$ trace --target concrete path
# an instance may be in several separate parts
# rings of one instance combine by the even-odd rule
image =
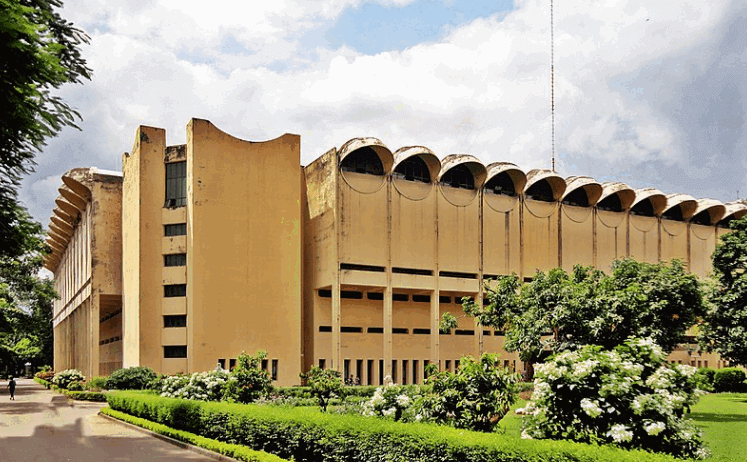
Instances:
[[[214,461],[209,458],[175,446],[97,415],[105,403],[68,402],[66,397],[48,390],[29,379],[17,380],[16,401],[10,401],[6,380],[0,380],[0,462],[37,462],[79,461],[83,462],[146,461],[166,462],[189,461]]]

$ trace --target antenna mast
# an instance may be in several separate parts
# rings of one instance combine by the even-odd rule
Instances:
[[[555,172],[555,126],[554,103],[554,33],[553,10],[553,0],[549,0],[551,1],[551,109],[552,131],[552,171]]]

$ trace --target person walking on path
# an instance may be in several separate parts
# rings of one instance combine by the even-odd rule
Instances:
[[[10,400],[15,400],[14,394],[15,394],[16,383],[13,377],[11,377],[7,386],[10,392]]]

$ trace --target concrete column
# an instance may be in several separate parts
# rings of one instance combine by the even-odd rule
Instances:
[[[339,264],[338,267],[335,271],[335,277],[332,288],[332,304],[331,308],[332,326],[332,351],[330,368],[342,373],[341,340],[341,293]]]
[[[393,354],[392,348],[393,342],[393,331],[392,333],[393,325],[392,296],[391,275],[391,271],[387,270],[387,286],[384,290],[383,317],[383,343],[384,375],[393,376],[392,366]]]
[[[431,363],[438,365],[440,358],[440,335],[439,331],[440,319],[440,311],[438,283],[438,277],[436,277],[436,289],[431,292],[430,315],[430,348],[431,352],[430,359]]]

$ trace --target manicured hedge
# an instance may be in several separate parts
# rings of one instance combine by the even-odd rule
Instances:
[[[174,399],[130,391],[108,393],[109,405],[116,410],[206,437],[243,445],[300,462],[308,461],[341,462],[395,461],[534,462],[661,462],[678,460],[670,456],[562,441],[521,440],[498,434],[485,434],[429,424],[406,424],[362,416],[326,414],[311,408],[294,408],[202,402]]]
[[[35,377],[33,380],[47,388],[63,394],[71,399],[83,401],[106,402],[107,398],[106,393],[101,392],[83,391],[71,391],[58,387],[52,383],[41,378]]]
[[[108,408],[103,408],[100,412],[123,421],[146,429],[158,434],[227,456],[236,459],[249,462],[287,462],[286,460],[274,455],[259,451],[256,451],[240,445],[227,443],[207,438],[188,432],[181,430],[176,430],[161,424],[156,423]]]

